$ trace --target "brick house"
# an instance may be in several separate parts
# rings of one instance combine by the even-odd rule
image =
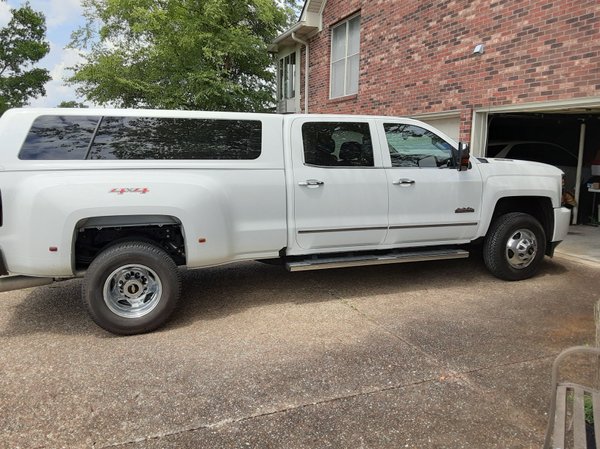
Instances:
[[[595,113],[600,110],[600,2],[596,0],[367,0],[307,0],[298,22],[275,40],[274,50],[277,54],[279,75],[278,110],[282,112],[371,114],[411,116],[433,123],[452,137],[471,142],[474,153],[484,155],[490,115],[513,113]]]
[[[278,75],[277,108],[279,112],[366,114],[408,116],[428,122],[456,140],[468,141],[475,156],[498,156],[536,160],[557,165],[567,173],[568,182],[580,201],[580,219],[586,221],[590,217],[587,203],[593,204],[585,186],[591,178],[593,162],[600,162],[600,0],[306,0],[298,22],[274,41],[272,51],[276,54]]]

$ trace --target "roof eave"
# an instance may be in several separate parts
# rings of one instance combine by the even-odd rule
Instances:
[[[269,49],[269,51],[277,52],[279,48],[293,46],[299,43],[293,39],[292,35],[295,35],[297,38],[304,39],[308,38],[320,30],[320,24],[311,23],[308,21],[300,21],[275,39]]]

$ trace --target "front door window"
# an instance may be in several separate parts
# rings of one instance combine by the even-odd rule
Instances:
[[[452,148],[450,144],[435,134],[421,127],[409,124],[384,124],[384,128],[392,163],[392,167],[438,167],[443,168],[452,166]]]

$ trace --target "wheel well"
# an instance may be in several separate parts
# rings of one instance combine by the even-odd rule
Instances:
[[[492,222],[499,216],[503,215],[510,212],[521,212],[529,214],[538,220],[542,226],[545,232],[547,241],[551,240],[554,227],[554,219],[552,203],[550,198],[544,197],[507,197],[499,200],[496,205],[492,218]]]
[[[186,265],[185,241],[181,224],[175,217],[145,216],[129,216],[125,217],[94,217],[82,220],[77,224],[74,242],[74,260],[75,270],[85,270],[99,253],[110,246],[125,241],[143,241],[154,244],[167,252],[177,265]]]

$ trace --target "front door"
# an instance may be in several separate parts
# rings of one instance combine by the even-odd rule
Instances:
[[[373,141],[376,131],[374,123],[368,119],[337,118],[333,121],[325,118],[298,118],[292,124],[292,144],[295,238],[299,248],[325,251],[330,248],[337,250],[364,249],[382,244],[386,236],[388,223],[388,193],[386,173],[382,166],[382,157]]]
[[[467,241],[475,237],[480,218],[481,210],[482,183],[478,170],[472,169],[460,172],[453,167],[452,144],[437,134],[433,128],[420,123],[408,121],[400,123],[392,121],[379,123],[379,130],[382,141],[387,142],[389,161],[386,168],[389,190],[389,230],[385,244],[398,245],[418,243],[433,245]]]

